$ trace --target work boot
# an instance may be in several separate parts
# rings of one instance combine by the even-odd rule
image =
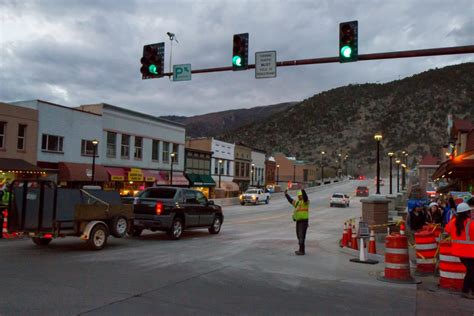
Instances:
[[[299,248],[299,250],[294,252],[296,253],[294,254],[299,255],[305,255],[305,252],[304,245],[300,245]]]

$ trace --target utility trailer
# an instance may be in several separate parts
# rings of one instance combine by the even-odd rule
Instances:
[[[99,250],[105,247],[109,235],[119,238],[124,237],[133,225],[133,206],[122,204],[119,193],[115,191],[106,191],[91,187],[85,187],[81,189],[74,189],[58,188],[53,181],[45,180],[20,180],[13,181],[10,188],[10,193],[8,220],[7,228],[9,232],[16,232],[31,237],[33,242],[39,246],[47,246],[55,238],[70,236],[74,236],[86,241],[89,248],[93,250]]]

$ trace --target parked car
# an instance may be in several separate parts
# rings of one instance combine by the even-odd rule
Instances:
[[[369,190],[367,186],[358,186],[356,190],[356,196],[369,196]]]
[[[259,202],[263,202],[268,205],[270,198],[270,194],[262,189],[248,189],[246,192],[241,195],[240,196],[240,203],[241,205],[245,205],[247,203],[258,204]]]
[[[201,191],[186,188],[166,187],[152,187],[139,192],[133,201],[134,223],[131,234],[136,237],[140,235],[144,229],[155,231],[165,231],[171,239],[178,240],[185,229],[207,228],[211,234],[219,234],[224,218],[221,207],[214,204],[213,200],[208,200]]]
[[[348,195],[341,193],[334,193],[330,199],[330,207],[337,205],[345,207],[349,206],[350,202],[350,199]]]

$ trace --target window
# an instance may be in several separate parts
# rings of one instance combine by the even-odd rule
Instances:
[[[152,140],[152,160],[155,161],[159,161],[159,140]]]
[[[25,148],[26,129],[27,125],[21,124],[19,124],[18,129],[17,150],[24,150]]]
[[[0,148],[4,148],[5,147],[5,143],[6,125],[8,123],[4,122],[0,122]]]
[[[142,150],[143,138],[141,137],[135,136],[135,149],[134,158],[137,160],[141,160],[142,158]]]
[[[63,151],[63,138],[65,137],[53,135],[43,134],[42,137],[42,150],[44,151],[57,152],[62,153]]]
[[[199,204],[203,205],[207,205],[207,200],[203,193],[198,191],[194,193],[196,194],[196,199],[197,200]]]
[[[107,154],[106,152],[107,157],[114,158],[116,157],[116,142],[117,134],[113,132],[109,132],[108,130],[107,135]]]
[[[186,190],[185,193],[185,203],[192,204],[199,204],[198,200],[196,198],[196,192],[191,190]]]
[[[241,177],[245,177],[245,166],[249,164],[248,163],[244,163],[242,162],[240,166],[240,175]]]
[[[121,141],[121,158],[124,159],[129,159],[130,155],[130,149],[129,151],[130,143],[130,135],[122,134]]]
[[[94,154],[94,145],[91,140],[82,140],[81,143],[81,155],[84,156],[93,156]],[[96,150],[95,156],[98,157],[97,152]],[[96,149],[97,151],[97,148]]]
[[[235,162],[235,176],[238,177],[240,176],[240,170],[239,172],[240,168],[240,162]]]
[[[162,160],[163,163],[169,163],[170,154],[169,149],[170,142],[163,142]]]
[[[179,164],[179,145],[177,144],[172,144],[172,151],[175,155],[173,160],[174,162],[174,164]]]
[[[230,161],[227,161],[226,167],[227,165],[226,172],[227,170],[226,174],[229,175],[230,175]]]

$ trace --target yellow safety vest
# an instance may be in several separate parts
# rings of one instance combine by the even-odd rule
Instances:
[[[293,204],[295,208],[293,214],[293,220],[297,221],[302,220],[308,220],[309,218],[309,201],[307,202],[302,201],[304,200],[295,200],[294,199]]]

